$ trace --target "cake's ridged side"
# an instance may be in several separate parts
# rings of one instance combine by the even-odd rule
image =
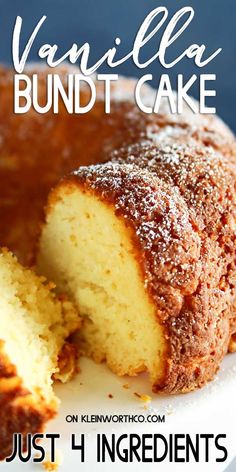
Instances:
[[[34,395],[25,388],[21,379],[17,374],[16,366],[12,365],[4,351],[4,342],[0,340],[0,426],[0,461],[11,455],[13,442],[13,433],[21,433],[24,441],[28,433],[33,434],[38,433],[43,431],[46,422],[54,417],[57,412],[57,399],[53,400],[50,404],[47,404],[44,399]]]
[[[167,145],[163,144],[157,148],[149,143],[133,146],[123,150],[117,155],[113,156],[114,162],[124,162],[137,165],[141,168],[147,169],[170,185],[178,188],[189,209],[192,221],[200,236],[202,245],[201,256],[204,268],[196,295],[199,299],[199,311],[213,313],[213,320],[224,311],[228,313],[230,334],[233,336],[236,331],[236,304],[235,283],[236,263],[235,259],[236,197],[235,191],[236,179],[235,153],[230,153],[225,155],[191,141],[191,144],[180,144],[177,140],[177,144]],[[224,330],[223,325],[218,333],[220,346]],[[235,350],[235,344],[232,339],[229,344],[229,351]],[[228,328],[224,334],[227,340]],[[214,345],[212,349],[213,357],[215,350]],[[203,314],[199,321],[205,318]]]

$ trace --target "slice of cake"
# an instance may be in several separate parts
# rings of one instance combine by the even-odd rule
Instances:
[[[105,360],[110,368],[119,375],[134,375],[147,370],[155,387],[161,385],[166,376],[168,361],[169,343],[163,317],[172,311],[176,313],[182,303],[182,296],[179,290],[171,287],[171,275],[174,270],[175,260],[168,262],[170,283],[161,281],[165,268],[160,258],[159,249],[166,238],[165,254],[169,257],[177,250],[179,255],[178,265],[183,266],[182,274],[176,273],[176,278],[183,279],[184,273],[191,263],[188,276],[188,284],[185,288],[186,292],[195,288],[195,274],[198,270],[199,240],[190,223],[187,208],[179,193],[148,173],[132,166],[109,164],[102,166],[83,167],[60,183],[51,194],[47,211],[46,224],[43,229],[38,260],[38,270],[56,281],[59,290],[63,290],[77,303],[81,315],[84,319],[81,333],[87,354],[99,362]],[[150,290],[154,291],[160,299],[156,302]],[[176,235],[176,239],[171,236],[172,231]]]
[[[37,276],[31,270],[23,268],[11,253],[4,249],[0,253],[0,445],[0,460],[11,454],[12,446],[12,435],[17,432],[23,434],[40,432],[43,428],[44,424],[56,414],[59,402],[52,389],[53,375],[65,382],[76,367],[75,349],[65,342],[68,336],[78,328],[80,323],[78,315],[71,302],[64,299],[59,300],[55,295],[52,284],[46,283],[46,278]],[[60,375],[60,365],[63,367]]]
[[[81,332],[88,354],[98,361],[105,360],[111,369],[119,375],[134,375],[142,371],[148,371],[154,390],[171,393],[186,392],[200,387],[213,378],[229,346],[231,335],[235,334],[235,226],[236,196],[235,192],[236,172],[231,160],[210,148],[193,144],[189,145],[156,146],[144,143],[116,153],[116,161],[80,168],[63,179],[50,194],[40,245],[38,260],[39,271],[51,279],[77,303],[84,322]]]

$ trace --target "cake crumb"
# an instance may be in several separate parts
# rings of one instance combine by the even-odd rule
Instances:
[[[46,472],[54,472],[58,471],[59,467],[62,463],[62,455],[61,451],[58,450],[56,453],[56,455],[55,462],[51,462],[47,457],[46,459],[42,464],[43,467]]]
[[[50,281],[47,283],[47,286],[50,291],[51,290],[55,289],[56,288],[56,284],[54,282]]]
[[[173,406],[170,404],[167,405],[167,410],[166,411],[167,415],[172,415],[174,413]]]
[[[110,399],[114,398],[113,394],[109,393],[108,396]]]
[[[124,390],[125,389],[129,389],[130,387],[128,383],[124,384],[123,385]]]
[[[142,401],[146,403],[150,403],[152,399],[151,396],[143,394],[140,394],[136,392],[134,392],[135,397],[136,396]]]
[[[59,464],[55,462],[53,463],[49,461],[46,461],[42,463],[44,469],[48,472],[53,472],[58,470]]]

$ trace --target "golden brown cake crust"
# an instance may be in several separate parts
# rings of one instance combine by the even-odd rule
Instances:
[[[112,163],[81,168],[63,180],[52,194],[49,205],[53,205],[59,188],[63,185],[63,192],[69,191],[76,185],[82,186],[85,192],[93,192],[109,205],[113,205],[116,216],[124,220],[125,224],[133,229],[133,243],[138,249],[140,265],[143,271],[143,281],[156,307],[158,319],[164,327],[168,350],[164,380],[153,386],[155,391],[159,390],[170,393],[185,392],[201,386],[214,377],[222,359],[228,350],[231,336],[235,329],[235,216],[236,204],[235,193],[236,171],[230,157],[224,156],[210,148],[194,143],[190,145],[169,145],[158,148],[151,143],[142,143],[115,153]]]
[[[0,442],[1,446],[0,453],[0,461],[11,455],[12,449],[13,433],[21,433],[24,439],[27,433],[35,434],[42,431],[46,422],[55,416],[57,409],[55,404],[47,405],[44,400],[40,400],[40,397],[36,400],[31,393],[24,388],[21,378],[17,374],[16,368],[10,362],[4,351],[4,342],[0,340],[0,422],[1,426],[0,431]]]

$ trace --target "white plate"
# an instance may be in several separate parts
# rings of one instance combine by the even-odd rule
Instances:
[[[81,372],[76,379],[66,385],[56,385],[56,392],[62,401],[59,415],[55,420],[49,423],[47,432],[60,433],[60,439],[56,445],[62,458],[62,463],[59,472],[87,472],[128,471],[137,472],[172,471],[176,472],[189,471],[195,471],[223,472],[236,454],[235,445],[236,395],[236,354],[231,354],[226,357],[217,378],[202,389],[188,394],[171,396],[155,395],[151,392],[147,377],[143,375],[133,378],[118,378],[109,371],[105,365],[97,365],[87,359],[80,359]],[[162,433],[168,438],[169,433],[188,433],[192,435],[205,432],[215,434],[227,434],[226,444],[228,452],[228,460],[224,463],[216,463],[213,444],[210,448],[210,462],[207,464],[203,462],[197,463],[169,463],[165,461],[157,464],[125,463],[118,461],[111,463],[109,459],[104,464],[97,463],[96,454],[96,439],[98,433],[106,433],[109,438],[111,433],[115,433],[117,438],[124,433]],[[165,423],[81,423],[80,418],[83,414],[90,415],[116,415],[142,415],[146,416],[150,414],[165,416]],[[29,463],[25,464],[15,461],[9,464],[1,463],[0,472],[32,472],[43,471],[42,464]],[[78,441],[81,433],[85,433],[85,463],[80,463],[80,452],[71,450],[71,436],[74,432]],[[148,406],[134,393],[150,395],[152,399]],[[78,415],[79,423],[68,423],[66,419],[67,415]],[[129,388],[124,388],[124,384],[129,384]],[[49,449],[47,442],[45,449]]]

